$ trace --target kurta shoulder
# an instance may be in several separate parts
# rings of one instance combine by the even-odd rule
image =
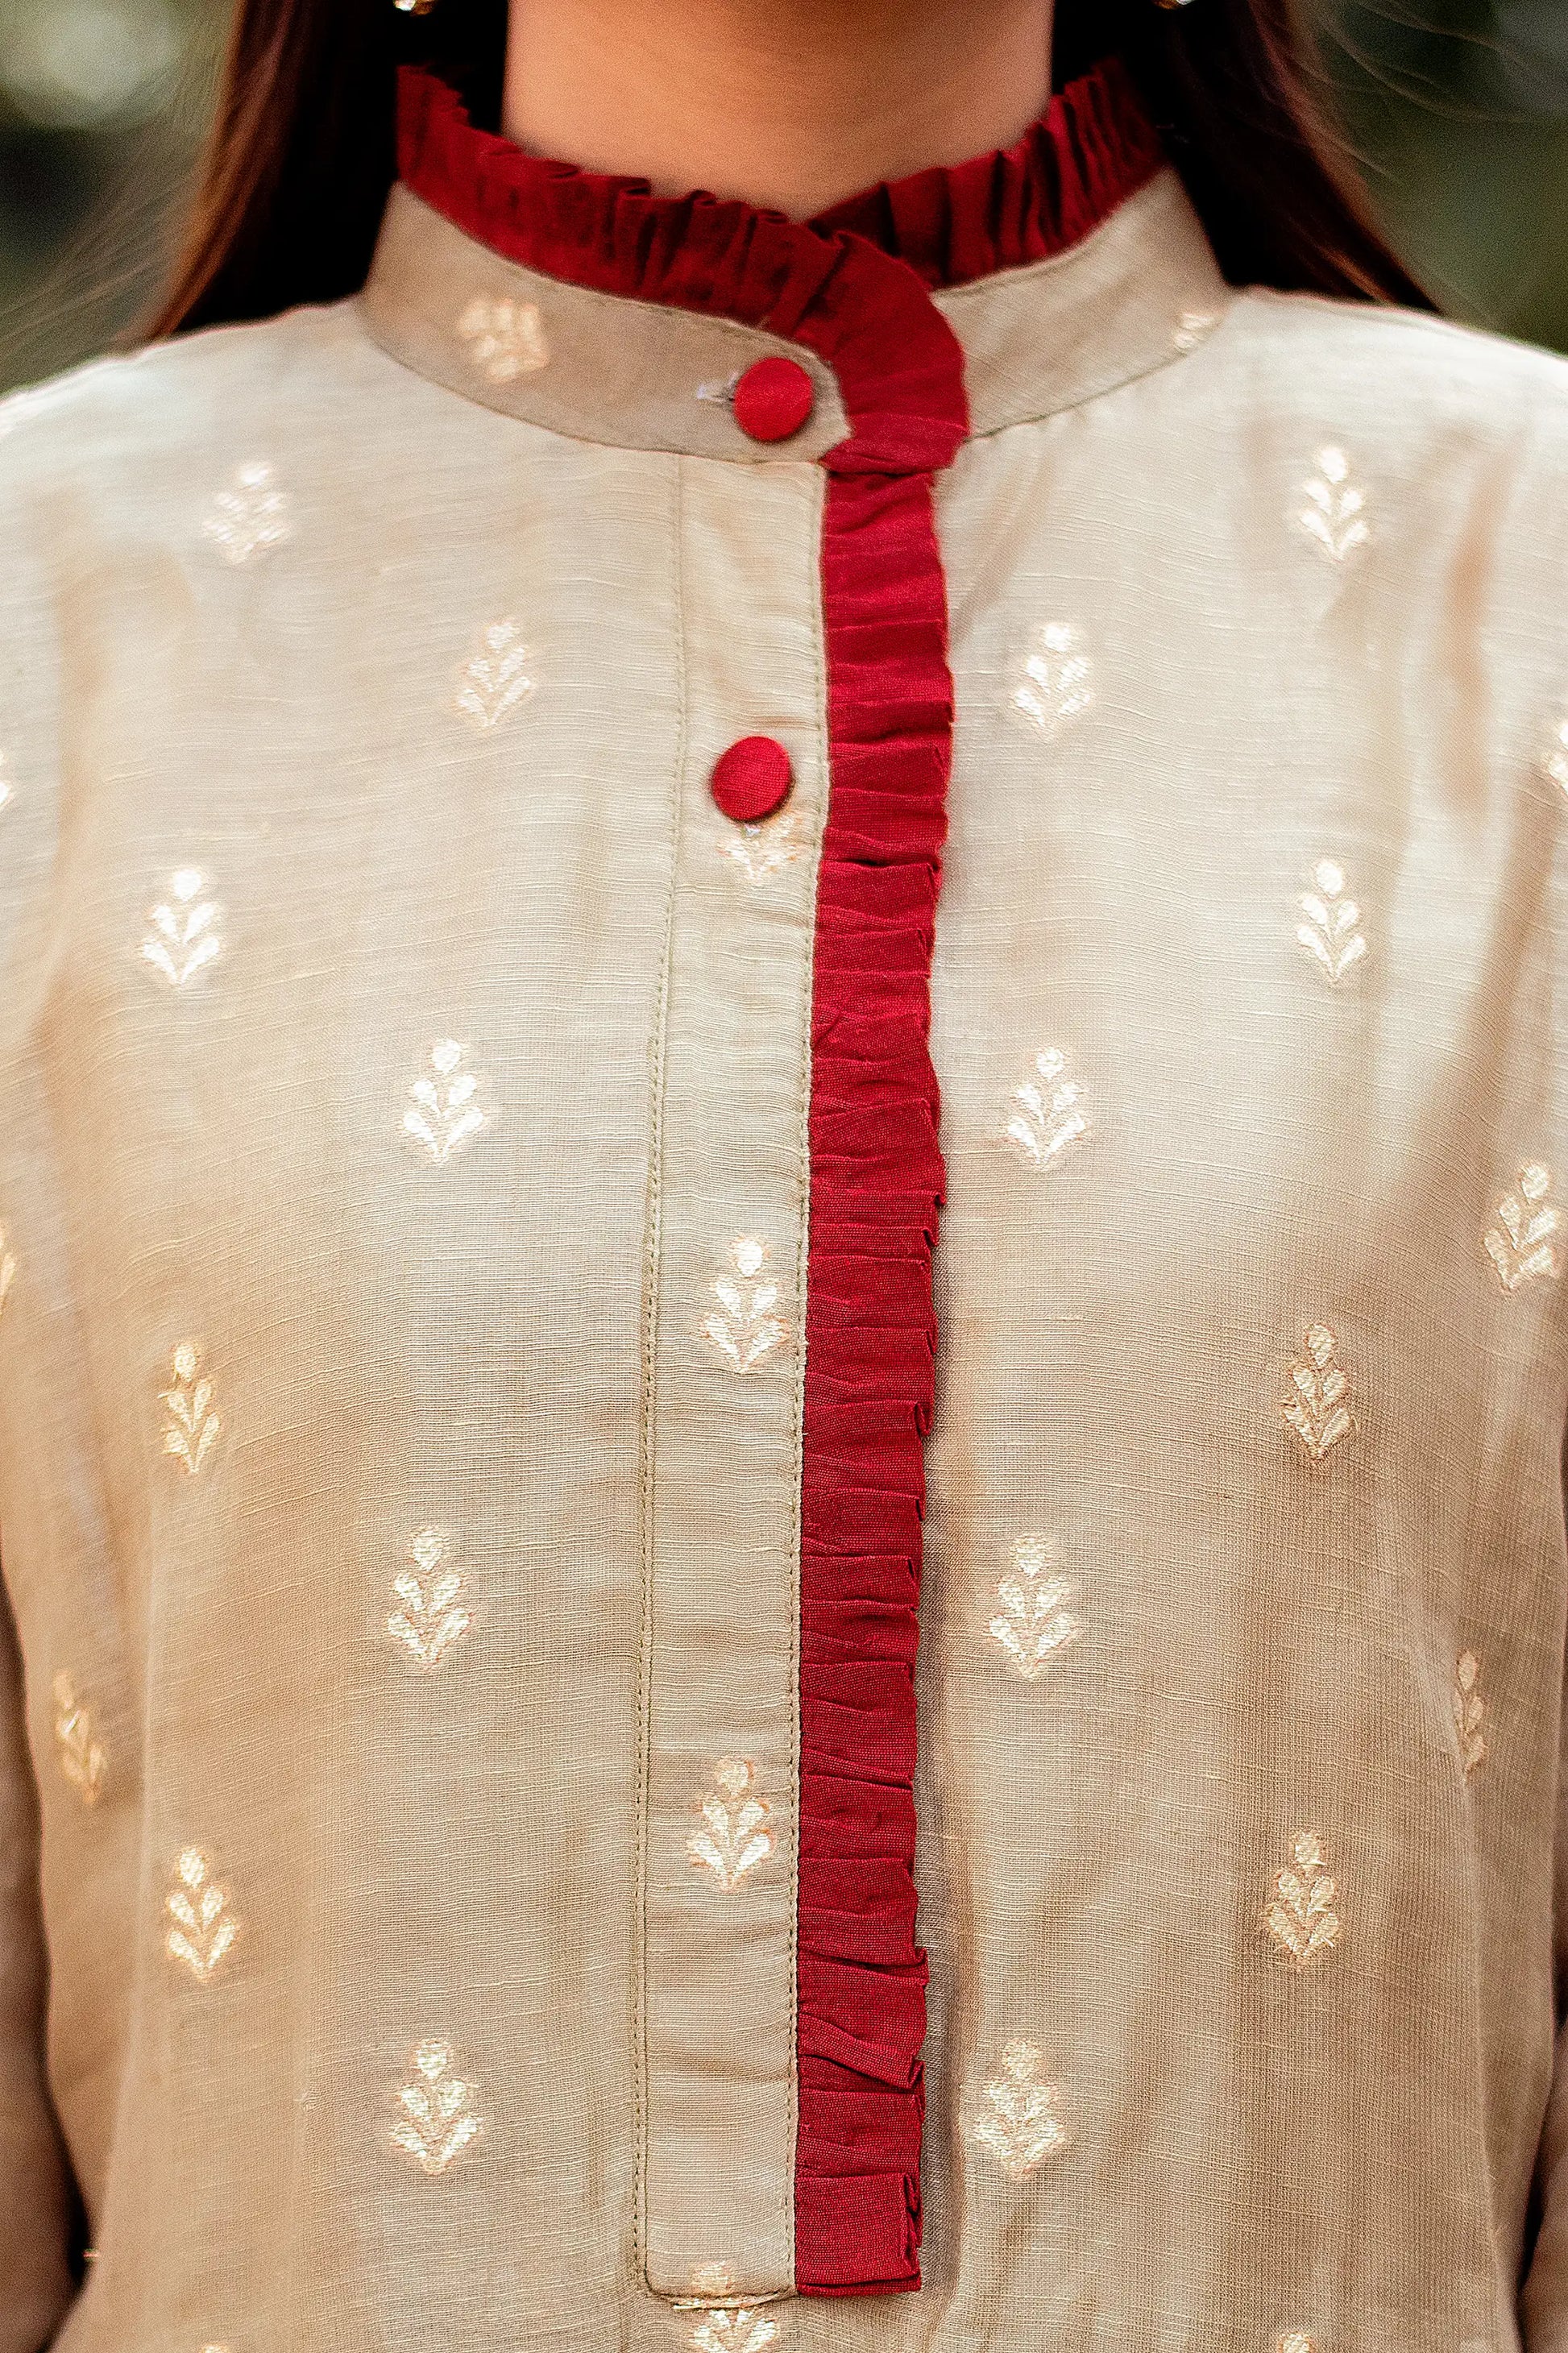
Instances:
[[[255,621],[238,591],[262,560],[296,534],[305,497],[368,496],[373,479],[384,491],[390,445],[402,436],[394,385],[411,380],[367,338],[352,301],[203,332],[89,364],[0,401],[0,777],[8,833],[6,872],[0,879],[0,943],[8,942],[30,892],[47,882],[70,790],[95,790],[103,751],[93,734],[106,707],[137,706],[144,742],[174,744],[199,723],[181,704],[168,669],[175,646],[213,650]]]
[[[1328,577],[1356,578],[1355,601],[1367,621],[1394,631],[1413,618],[1412,599],[1442,590],[1468,641],[1484,646],[1494,683],[1530,656],[1532,675],[1568,581],[1568,360],[1504,337],[1401,309],[1249,289],[1233,301],[1192,356],[1155,378],[1158,412],[1190,452],[1212,446],[1219,470],[1214,495],[1243,525],[1234,557],[1253,581],[1270,575],[1305,533],[1330,560]],[[1187,498],[1202,504],[1201,470],[1184,465]]]
[[[1384,451],[1425,450],[1434,434],[1462,431],[1474,442],[1525,448],[1537,438],[1554,447],[1568,434],[1568,359],[1496,333],[1406,309],[1252,289],[1234,304],[1215,350],[1226,350],[1256,395],[1281,413],[1341,414],[1351,427],[1368,430]]]
[[[330,427],[343,402],[362,388],[364,373],[385,376],[387,364],[359,326],[356,302],[298,309],[264,321],[211,329],[97,360],[0,399],[0,495],[127,479],[126,470],[178,462],[222,467],[241,437],[247,448],[269,434],[295,442],[313,427]]]

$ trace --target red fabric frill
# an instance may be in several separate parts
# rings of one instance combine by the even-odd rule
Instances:
[[[400,122],[401,175],[434,208],[503,256],[583,286],[717,314],[799,343],[834,370],[850,424],[828,454],[823,569],[831,776],[815,940],[802,1557],[801,1770],[798,1883],[796,2287],[807,2295],[875,2295],[919,2287],[925,1959],[915,1937],[915,1683],[926,1439],[933,1411],[935,1330],[931,1267],[943,1189],[937,1083],[929,1051],[930,976],[953,731],[945,583],[935,524],[932,479],[954,459],[969,427],[963,350],[927,290],[1049,256],[1079,240],[1159,168],[1160,148],[1122,69],[1111,61],[1063,95],[1013,151],[874,190],[810,224],[705,195],[659,199],[645,185],[544,162],[470,126],[454,92],[426,74],[405,72]]]
[[[952,166],[929,169],[891,184],[884,183],[817,216],[816,229],[857,234],[905,262],[933,290],[970,283],[1002,270],[1049,259],[1080,242],[1162,167],[1165,159],[1159,137],[1121,59],[1111,57],[1067,89],[1014,147]]]

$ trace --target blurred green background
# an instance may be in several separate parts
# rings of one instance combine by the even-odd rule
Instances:
[[[46,375],[98,350],[143,312],[167,260],[169,234],[201,135],[228,13],[223,0],[0,0],[0,389]],[[1343,115],[1395,243],[1446,306],[1460,316],[1568,351],[1568,0],[1310,0]]]

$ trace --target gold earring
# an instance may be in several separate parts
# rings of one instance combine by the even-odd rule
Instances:
[[[394,5],[398,12],[417,16],[428,16],[437,5],[437,0],[394,0]]]

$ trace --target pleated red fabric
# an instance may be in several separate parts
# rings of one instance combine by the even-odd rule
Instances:
[[[929,1053],[929,979],[942,849],[952,720],[944,577],[935,533],[931,470],[889,475],[844,468],[851,444],[834,453],[823,543],[833,783],[818,889],[813,1018],[810,1232],[803,1486],[796,2281],[803,2293],[855,2294],[918,2286],[925,1961],[915,1936],[914,1694],[926,1437],[933,1406],[935,1334],[931,1271],[943,1185],[937,1085]],[[962,370],[953,377],[954,426],[963,424]]]
[[[426,203],[497,251],[537,269],[604,290],[712,312],[800,343],[835,371],[850,428],[828,454],[822,559],[832,779],[816,913],[802,1516],[795,2277],[802,2295],[874,2295],[919,2288],[926,1963],[916,1936],[914,1769],[924,1449],[932,1417],[936,1334],[931,1271],[944,1186],[937,1083],[929,1051],[930,980],[952,737],[946,592],[933,491],[969,429],[963,351],[929,290],[1047,258],[1083,237],[1160,167],[1159,142],[1114,60],[1067,92],[1015,150],[868,193],[809,225],[708,195],[658,199],[645,185],[541,161],[469,126],[457,96],[428,75],[405,74],[399,141],[402,177]]]

